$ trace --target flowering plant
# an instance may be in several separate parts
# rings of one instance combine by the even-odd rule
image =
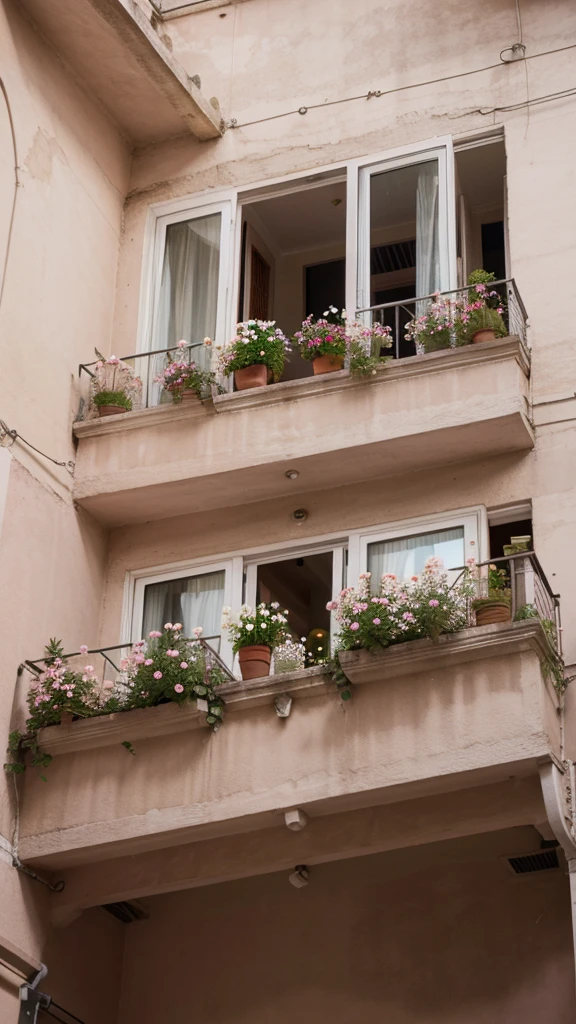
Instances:
[[[347,323],[346,328],[350,353],[350,373],[357,376],[374,375],[391,357],[381,355],[381,348],[390,348],[392,345],[391,328],[376,322],[370,326],[355,321]]]
[[[268,367],[275,382],[280,379],[290,347],[288,340],[280,329],[276,327],[276,321],[249,320],[249,321],[237,324],[237,334],[229,346],[220,353],[219,366],[222,373],[228,375],[237,370],[253,365],[262,364]]]
[[[120,663],[120,674],[115,680],[107,679],[100,681],[93,666],[89,664],[78,670],[71,668],[64,656],[61,642],[52,639],[46,648],[45,669],[32,681],[27,698],[29,714],[24,735],[16,731],[11,734],[9,746],[12,761],[4,766],[9,772],[20,773],[25,770],[21,752],[31,750],[33,767],[47,767],[52,757],[41,752],[38,746],[37,733],[41,728],[62,723],[63,716],[92,717],[139,708],[154,706],[171,701],[180,704],[190,700],[196,702],[197,708],[205,713],[207,723],[216,731],[222,722],[223,702],[214,689],[227,678],[208,648],[199,642],[202,632],[201,626],[193,630],[194,639],[182,637],[182,623],[166,623],[163,631],[152,631],[147,640],[141,640],[133,644],[129,653]],[[83,645],[78,653],[85,657],[89,650]]]
[[[287,627],[287,619],[288,611],[280,612],[278,601],[270,604],[261,603],[253,610],[249,605],[243,605],[236,622],[231,617],[231,608],[223,608],[223,618],[222,629],[228,631],[233,643],[233,649],[235,653],[242,647],[257,645],[265,645],[272,649],[285,642],[290,637]]]
[[[301,642],[296,641],[290,638],[276,646],[274,650],[274,673],[277,674],[287,672],[296,671],[305,667],[306,657],[306,652],[305,645]]]
[[[140,402],[142,383],[140,379],[129,365],[113,355],[106,359],[96,350],[98,358],[94,375],[91,379],[91,397],[93,405],[97,407],[108,405],[116,405],[124,408],[129,411]]]
[[[427,562],[421,574],[413,576],[407,581],[399,580],[394,573],[385,573],[376,584],[369,573],[361,574],[357,588],[345,588],[336,600],[329,602],[328,609],[335,612],[340,628],[338,639],[338,651],[362,648],[374,650],[405,641],[427,637],[435,641],[442,633],[456,632],[468,625],[468,600],[473,592],[467,573],[458,584],[450,586],[440,558],[432,557]]]
[[[483,573],[483,567],[475,565],[471,558],[468,563],[469,570],[476,592],[473,606],[475,610],[480,608],[487,603],[497,601],[511,604],[511,594],[509,574],[505,568],[499,568],[493,564],[488,565],[487,570]]]
[[[209,395],[211,387],[215,386],[220,393],[224,390],[216,381],[214,373],[201,369],[196,363],[186,358],[186,354],[190,355],[191,350],[186,341],[182,340],[178,342],[178,352],[175,358],[171,358],[168,354],[167,365],[163,372],[154,378],[155,382],[161,384],[163,388],[171,394],[175,403],[181,402],[184,394],[189,391],[194,392],[198,398]],[[211,345],[210,339],[206,338],[203,343],[207,346]]]
[[[462,316],[465,340],[470,342],[476,332],[482,330],[492,330],[497,337],[503,337],[508,333],[502,317],[504,310],[501,297],[497,291],[488,287],[495,279],[495,275],[478,269],[470,274],[468,280],[469,285],[468,300],[463,309]]]
[[[467,305],[464,299],[454,299],[441,295],[437,292],[426,313],[412,319],[406,326],[405,339],[414,342],[417,354],[422,354],[463,344],[467,340],[463,336],[463,317]]]
[[[308,361],[313,360],[323,355],[344,358],[347,352],[349,341],[344,323],[344,310],[340,314],[335,307],[331,306],[324,314],[323,318],[317,319],[311,314],[304,320],[299,331],[295,332],[294,339],[302,358]]]

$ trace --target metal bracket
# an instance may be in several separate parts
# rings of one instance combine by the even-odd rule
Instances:
[[[36,1024],[38,1017],[38,1013],[41,1008],[49,1008],[51,1001],[51,997],[41,992],[36,991],[31,984],[26,983],[20,987],[20,1007],[18,1020],[18,1024]]]

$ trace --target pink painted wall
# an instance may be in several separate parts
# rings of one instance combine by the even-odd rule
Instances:
[[[536,832],[530,827],[315,867],[308,888],[294,890],[283,873],[149,899],[150,919],[127,929],[119,1024],[153,1024],[174,1019],[186,1024],[268,1024],[278,1022],[361,1024],[436,1022],[443,1024],[541,1024],[571,1024],[576,1010],[567,877],[560,870],[517,880],[498,857],[533,850],[537,844]]]

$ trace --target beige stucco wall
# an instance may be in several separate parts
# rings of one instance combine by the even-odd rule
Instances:
[[[13,1],[9,0],[0,9],[0,65],[16,131],[19,183],[0,319],[0,416],[8,425],[52,458],[63,462],[75,457],[71,426],[78,407],[75,394],[78,363],[109,343],[123,198],[128,183],[129,153],[117,130]],[[0,575],[3,600],[2,663],[0,674],[0,744],[3,754],[10,725],[21,725],[25,676],[17,683],[17,665],[40,654],[49,635],[75,642],[96,638],[105,564],[105,531],[88,516],[72,506],[70,474],[17,442],[9,452],[0,448]],[[32,956],[39,956],[45,933],[45,888],[19,876],[4,853],[0,859],[1,931]],[[0,203],[0,268],[4,262],[14,181],[14,159],[4,98],[0,97],[0,138],[2,199]],[[0,773],[0,833],[6,846],[14,837],[13,783]]]
[[[287,872],[149,899],[150,919],[127,929],[119,1024],[154,1024],[163,1019],[201,1020],[207,1024],[268,1024],[269,1020],[286,1021],[380,1024],[383,1019],[405,1024],[419,1021],[482,1024],[497,1020],[511,1024],[570,1024],[574,1015],[574,988],[567,881],[560,870],[517,880],[497,858],[532,851],[537,837],[533,829],[515,830],[315,867],[308,887],[297,891],[288,884]]]

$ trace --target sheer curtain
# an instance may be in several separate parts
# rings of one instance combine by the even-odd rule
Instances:
[[[206,336],[214,339],[216,328],[220,251],[221,214],[217,213],[168,225],[167,230],[159,301],[154,330],[153,349],[172,348],[183,338],[189,343],[201,343]],[[165,364],[165,355],[150,358],[150,404],[157,404],[160,399],[160,387],[152,383],[154,376],[161,372]],[[208,370],[210,362],[208,350],[191,350],[190,358]]]
[[[383,573],[388,572],[395,573],[399,579],[406,579],[421,572],[427,559],[432,556],[441,557],[445,569],[451,569],[462,565],[464,561],[464,527],[457,528],[393,540],[372,543],[368,545],[368,568],[375,580],[379,580]]]
[[[440,288],[440,269],[438,227],[438,197],[439,181],[438,162],[435,160],[419,165],[416,192],[416,296],[430,295]],[[426,311],[428,303],[417,303],[416,316],[423,315]]]
[[[146,637],[151,630],[162,630],[165,622],[183,622],[183,635],[192,636],[194,627],[201,626],[205,637],[214,636],[219,637],[221,632],[222,611],[224,596],[225,572],[224,570],[202,575],[150,584],[145,587],[144,599],[143,636]],[[214,646],[219,647],[218,643],[214,641]]]

